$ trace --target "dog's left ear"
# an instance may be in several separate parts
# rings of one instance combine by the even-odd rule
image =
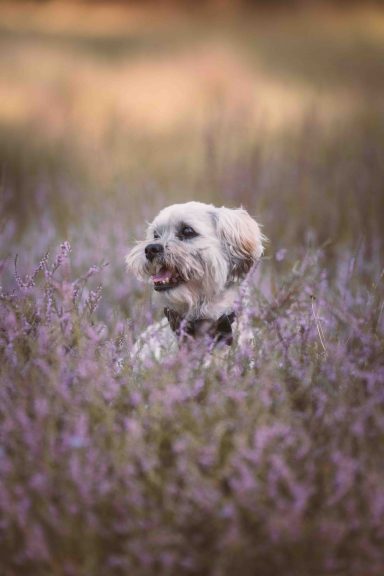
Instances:
[[[265,238],[261,232],[258,224],[243,208],[233,209],[222,207],[215,212],[216,229],[218,235],[221,240],[228,255],[231,268],[229,278],[235,280],[244,276],[261,256],[263,252],[263,242]]]

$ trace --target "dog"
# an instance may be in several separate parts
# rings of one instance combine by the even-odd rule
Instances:
[[[259,224],[242,208],[233,209],[195,201],[181,204],[174,204],[164,208],[148,226],[145,240],[139,241],[126,257],[126,264],[136,277],[152,286],[155,299],[164,311],[164,318],[143,332],[133,347],[133,358],[147,362],[151,359],[158,361],[184,347],[190,347],[202,340],[211,353],[227,349],[232,345],[234,327],[241,334],[241,324],[236,317],[234,306],[238,287],[254,265],[262,256],[266,239],[261,232]]]

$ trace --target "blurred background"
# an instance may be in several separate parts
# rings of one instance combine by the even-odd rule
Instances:
[[[219,0],[172,2],[0,2],[0,159],[3,256],[21,242],[42,251],[52,243],[76,237],[79,248],[91,243],[100,257],[121,264],[122,252],[145,229],[145,222],[166,204],[194,199],[232,206],[244,205],[263,225],[265,234],[270,238],[269,255],[297,246],[326,246],[330,261],[341,252],[363,246],[367,258],[382,258],[384,201],[384,12],[381,2],[262,2]],[[119,241],[101,242],[119,229]]]

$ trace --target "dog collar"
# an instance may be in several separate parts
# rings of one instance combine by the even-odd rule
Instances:
[[[232,329],[232,325],[236,317],[235,312],[225,313],[216,320],[204,319],[186,320],[176,311],[165,306],[164,313],[172,330],[178,337],[189,336],[193,338],[208,335],[215,343],[222,342],[229,346],[233,343]]]

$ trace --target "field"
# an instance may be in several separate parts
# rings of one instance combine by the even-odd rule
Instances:
[[[0,573],[6,576],[186,576],[381,576],[384,572],[384,225],[384,11],[371,7],[241,11],[230,8],[183,11],[167,6],[49,3],[0,3],[0,517]],[[135,280],[125,269],[124,256],[162,206],[192,199],[233,207],[242,205],[261,222],[269,240],[264,258],[241,289],[237,305],[254,332],[255,345],[244,350],[233,344],[229,358],[219,366],[205,366],[201,350],[177,354],[161,364],[136,367],[129,353],[142,330],[163,313],[151,304],[151,289]]]

